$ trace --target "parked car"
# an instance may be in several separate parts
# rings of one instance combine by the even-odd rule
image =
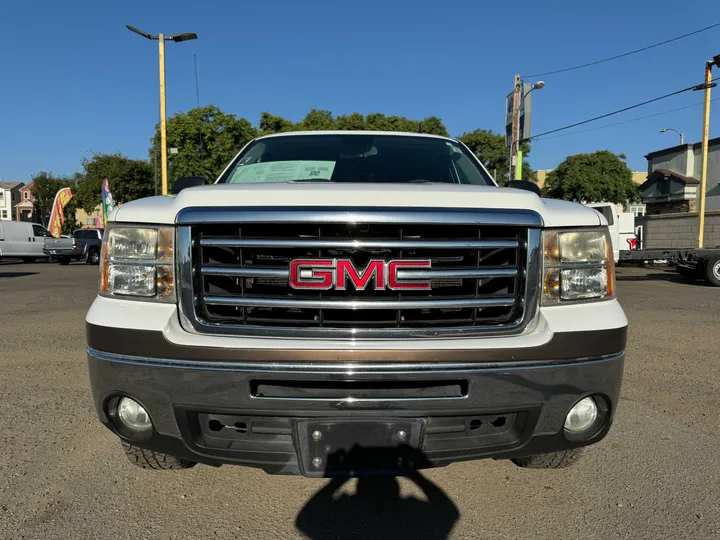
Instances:
[[[72,237],[65,236],[58,238],[50,237],[45,239],[43,251],[46,255],[64,265],[68,264],[72,260],[83,260],[88,264],[98,264],[104,230],[102,229],[79,229],[74,232]]]
[[[28,263],[32,263],[39,258],[46,258],[47,256],[43,250],[43,240],[47,237],[51,237],[50,233],[43,226],[28,222],[0,221],[0,258],[18,258]]]

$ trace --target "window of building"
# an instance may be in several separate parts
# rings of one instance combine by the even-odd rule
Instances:
[[[2,190],[0,190],[0,200],[3,200],[4,198],[4,191]]]
[[[641,217],[645,215],[646,213],[646,206],[644,205],[630,205],[628,211],[632,213],[636,217]]]
[[[29,200],[29,192],[27,191],[26,190],[23,194],[23,199],[25,200]]]
[[[4,219],[7,219],[8,215],[7,214],[7,210],[2,210],[2,216],[0,216]]]

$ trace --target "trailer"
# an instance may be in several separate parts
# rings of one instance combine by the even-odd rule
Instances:
[[[661,260],[667,260],[671,266],[675,267],[679,274],[689,278],[702,279],[711,285],[720,287],[720,247],[712,248],[664,248],[629,250],[621,250],[619,260],[621,262],[647,262]]]

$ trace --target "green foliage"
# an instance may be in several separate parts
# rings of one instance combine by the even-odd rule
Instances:
[[[225,113],[215,106],[211,105],[190,110],[186,113],[177,113],[167,121],[168,148],[177,148],[178,153],[168,155],[168,177],[169,183],[182,176],[200,176],[213,181],[240,149],[244,145],[258,135],[257,131],[248,120]],[[159,164],[160,133],[158,125],[152,140],[152,147],[149,152],[151,163],[158,155],[158,170]],[[273,119],[266,119],[272,123]]]
[[[312,109],[301,122],[295,123],[284,118],[272,115],[267,112],[262,113],[258,128],[262,135],[291,131],[340,130],[362,130],[385,131],[418,132],[447,136],[449,135],[447,130],[441,119],[431,116],[421,120],[414,120],[399,116],[387,116],[381,113],[372,113],[365,116],[359,113],[355,113],[333,117],[331,111],[326,110]]]
[[[272,115],[268,112],[262,112],[258,128],[261,135],[264,135],[283,132],[293,131],[298,130],[293,123],[281,117]]]
[[[496,179],[500,185],[504,185],[508,182],[510,150],[506,145],[504,135],[483,129],[478,129],[471,132],[462,134],[458,139],[466,145],[477,156],[491,174],[496,174]],[[527,142],[522,142],[520,148],[523,153],[522,180],[535,180],[535,174],[527,160],[531,148]]]
[[[62,234],[71,234],[78,226],[75,220],[75,214],[77,206],[76,194],[79,177],[77,174],[70,177],[58,177],[46,172],[41,172],[32,177],[31,181],[33,185],[31,190],[34,198],[34,206],[33,215],[44,226],[48,225],[53,203],[56,195],[59,190],[66,187],[70,187],[73,193],[73,197],[66,206],[64,210],[64,220]]]
[[[553,172],[549,173],[543,190],[544,196],[578,202],[609,202],[622,204],[639,201],[640,197],[638,186],[632,180],[632,172],[625,162],[626,157],[622,154],[615,154],[607,150],[603,150],[588,154],[579,154],[567,157]]]
[[[334,120],[331,111],[325,110],[312,109],[298,126],[300,130],[309,131],[313,131],[330,130],[334,129]]]
[[[120,204],[155,194],[155,187],[153,175],[153,169],[147,161],[131,159],[118,154],[108,154],[96,153],[90,158],[83,159],[84,174],[76,189],[75,196],[78,206],[82,207],[87,213],[92,213],[101,202],[101,188],[103,180],[107,178],[115,201]]]

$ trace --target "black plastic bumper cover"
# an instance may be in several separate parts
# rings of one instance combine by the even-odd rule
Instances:
[[[346,369],[342,363],[305,363],[294,368],[274,363],[171,363],[167,360],[105,352],[88,348],[89,371],[94,400],[100,420],[113,432],[118,433],[105,407],[112,398],[124,394],[138,400],[150,413],[156,431],[148,440],[132,444],[205,464],[238,464],[259,467],[269,472],[313,476],[331,475],[324,466],[312,469],[310,452],[323,447],[313,444],[307,433],[307,425],[331,428],[344,420],[360,421],[357,442],[366,440],[363,432],[413,425],[412,440],[399,441],[395,449],[411,468],[441,466],[457,461],[482,458],[509,458],[543,453],[595,443],[607,434],[618,402],[624,363],[623,351],[597,358],[571,361],[501,365],[497,362],[469,366],[465,364],[418,364],[416,368],[403,363],[396,368],[370,365]],[[565,415],[578,400],[589,395],[599,396],[607,410],[603,423],[585,440],[568,440],[563,429]],[[362,449],[335,434],[334,444],[347,443],[333,455],[327,447],[322,463],[341,461]],[[383,449],[365,448],[366,457],[388,460]],[[342,399],[343,392],[358,399]]]

